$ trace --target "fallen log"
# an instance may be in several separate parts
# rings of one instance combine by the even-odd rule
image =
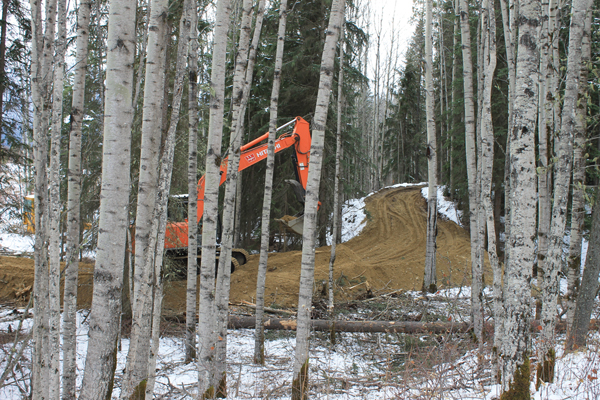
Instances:
[[[471,329],[471,325],[467,323],[435,322],[426,323],[422,322],[406,321],[397,322],[395,321],[372,321],[312,320],[311,325],[312,329],[318,331],[357,332],[368,332],[373,333],[377,332],[398,333],[463,333],[467,332]],[[296,330],[297,320],[287,320],[275,318],[265,318],[264,325],[265,329],[286,330]],[[228,329],[235,329],[246,328],[251,329],[255,328],[255,317],[229,315]]]
[[[311,326],[314,331],[359,332],[375,333],[379,332],[390,333],[406,333],[410,334],[419,333],[431,334],[452,333],[468,333],[472,328],[471,323],[443,322],[388,321],[359,321],[329,320],[311,320]],[[281,319],[269,317],[264,320],[264,329],[279,330],[296,330],[297,321],[290,319]],[[248,316],[230,315],[228,322],[228,329],[240,329],[244,328],[251,329],[255,329],[255,316]],[[540,330],[540,326],[539,321],[535,320],[531,322],[532,331],[536,332]],[[559,322],[556,327],[557,332],[564,332],[567,325],[563,322]],[[590,329],[598,329],[599,325],[599,321],[593,319],[590,325]],[[487,322],[484,327],[491,332],[493,329],[493,322]]]

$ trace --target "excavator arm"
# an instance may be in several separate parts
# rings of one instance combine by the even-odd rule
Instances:
[[[294,181],[297,190],[301,184],[301,191],[306,189],[311,142],[309,123],[301,117],[297,117],[293,120],[277,129],[280,130],[295,122],[293,132],[279,135],[274,144],[276,153],[288,148],[294,146],[295,152],[293,156],[298,184]],[[269,134],[265,133],[261,136],[242,146],[238,171],[242,171],[267,158],[268,152],[268,143],[261,143],[268,139]],[[187,233],[188,221],[184,222],[170,222],[166,228],[165,248],[176,248],[187,247],[188,240]],[[205,175],[198,180],[197,217],[198,224],[203,216],[205,185]],[[227,180],[228,157],[222,160],[220,167],[220,186]],[[292,229],[300,233],[301,225]],[[287,220],[278,220],[289,226]],[[301,222],[300,217],[296,223]]]

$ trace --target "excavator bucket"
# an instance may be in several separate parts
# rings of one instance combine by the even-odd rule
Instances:
[[[286,215],[279,219],[275,220],[279,222],[286,226],[290,230],[296,233],[301,235],[303,234],[304,216],[295,217],[293,216]]]

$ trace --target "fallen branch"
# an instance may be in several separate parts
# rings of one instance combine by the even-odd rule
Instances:
[[[296,315],[296,312],[279,309],[275,309],[268,307],[263,307],[263,310],[266,312],[278,314],[291,315]],[[242,306],[250,308],[256,310],[256,305],[252,303],[245,301],[241,301],[240,306]]]

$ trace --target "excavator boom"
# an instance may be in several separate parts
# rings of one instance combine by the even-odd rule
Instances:
[[[276,153],[295,145],[294,158],[297,178],[302,190],[306,189],[311,142],[309,123],[301,117],[297,117],[277,130],[281,129],[295,122],[293,132],[279,135],[274,144]],[[270,135],[266,133],[240,148],[240,163],[237,171],[241,171],[265,159],[268,154],[268,143],[261,143]],[[185,248],[188,244],[188,221],[184,222],[169,222],[166,229],[165,248]],[[205,175],[198,180],[197,223],[199,223],[203,214],[205,185]],[[227,180],[228,157],[222,160],[220,167],[220,178],[219,187]],[[301,221],[296,221],[294,231],[301,233]],[[278,220],[289,226],[295,225],[285,220]]]

